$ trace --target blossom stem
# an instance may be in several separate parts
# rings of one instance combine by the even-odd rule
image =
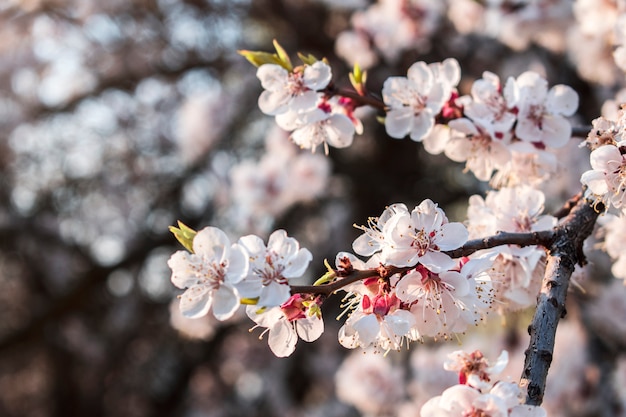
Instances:
[[[325,89],[325,93],[331,96],[339,96],[349,98],[361,106],[366,105],[373,107],[380,110],[385,110],[386,106],[382,100],[370,95],[363,96],[354,91],[346,89],[339,89],[331,85]]]
[[[362,270],[354,270],[341,278],[331,283],[317,286],[301,286],[291,285],[291,294],[302,294],[306,293],[311,294],[318,294],[329,295],[338,290],[350,284],[367,278],[376,277],[386,278],[397,273],[400,273],[408,271],[414,267],[381,266],[381,267]]]

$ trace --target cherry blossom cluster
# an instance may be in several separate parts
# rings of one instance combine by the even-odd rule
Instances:
[[[433,397],[423,405],[420,415],[424,417],[508,416],[524,417],[541,417],[546,416],[545,410],[540,407],[523,404],[523,391],[516,383],[503,381],[492,381],[493,376],[501,372],[508,361],[508,353],[504,350],[494,365],[490,365],[479,350],[469,354],[462,351],[456,351],[450,355],[450,359],[444,364],[445,369],[459,372],[459,384],[446,389],[440,396]]]
[[[503,86],[497,75],[487,72],[473,84],[470,95],[460,97],[456,88],[461,78],[461,70],[458,62],[451,58],[439,63],[416,62],[408,69],[406,77],[398,76],[389,77],[382,86],[382,102],[375,105],[385,111],[384,123],[387,135],[399,139],[409,136],[412,140],[423,143],[428,153],[437,154],[443,152],[452,160],[466,163],[466,169],[472,171],[479,180],[488,181],[497,172],[493,180],[495,186],[538,183],[557,170],[556,157],[548,151],[564,146],[570,140],[572,128],[568,118],[578,109],[578,95],[570,86],[556,85],[548,89],[548,82],[535,72],[527,71],[516,78],[510,77]],[[291,70],[291,62],[276,55],[272,59],[264,58],[268,53],[241,51],[258,68],[257,73],[264,89],[259,99],[259,106],[264,113],[274,115],[279,126],[292,132],[291,137],[294,142],[304,148],[315,150],[318,145],[340,147],[350,146],[355,132],[361,133],[362,125],[353,112],[357,106],[373,105],[371,97],[365,98],[365,76],[357,66],[350,79],[357,92],[348,93],[331,89],[331,68],[323,61],[301,58],[306,64]]]
[[[351,18],[352,29],[341,32],[336,39],[335,48],[337,55],[343,58],[351,65],[356,61],[364,68],[369,68],[375,65],[381,56],[386,62],[396,62],[403,51],[411,49],[426,50],[429,46],[429,37],[438,28],[443,12],[444,6],[443,2],[436,0],[415,0],[410,2],[394,0],[381,0],[372,4],[364,10],[355,11]]]
[[[270,235],[267,245],[257,235],[248,235],[240,238],[237,243],[231,243],[223,231],[214,227],[206,227],[196,233],[180,223],[180,229],[172,228],[175,234],[188,250],[175,252],[167,262],[172,271],[171,279],[174,286],[186,290],[180,297],[180,310],[186,318],[199,318],[211,311],[216,318],[221,321],[231,318],[242,303],[248,305],[246,312],[260,327],[267,327],[269,346],[277,356],[287,356],[293,352],[298,336],[307,341],[316,340],[324,330],[317,298],[297,294],[291,295],[289,281],[302,275],[313,257],[308,250],[300,247],[295,239],[287,236],[285,230],[277,230]]]
[[[267,219],[279,216],[296,203],[311,201],[323,195],[326,189],[330,174],[330,160],[319,154],[312,154],[308,152],[299,152],[290,142],[286,133],[281,129],[276,127],[269,130],[265,139],[265,153],[259,160],[245,159],[232,167],[229,173],[231,189],[231,209],[237,212],[238,223],[253,224],[258,229],[267,230],[271,225]]]
[[[600,222],[605,239],[603,248],[614,261],[611,267],[611,271],[615,277],[626,280],[626,257],[623,250],[623,244],[626,233],[626,110],[622,108],[616,113],[616,121],[601,116],[592,122],[592,128],[584,143],[591,150],[590,161],[592,169],[583,173],[580,179],[581,183],[586,187],[586,197],[598,204],[603,204],[606,210],[617,214],[607,214]]]
[[[275,42],[278,55],[274,58],[258,60],[258,53],[244,51],[240,52],[258,66],[257,75],[264,89],[259,98],[258,103],[262,113],[274,116],[278,125],[291,133],[292,140],[302,148],[314,150],[321,144],[328,154],[328,146],[343,148],[351,145],[355,131],[362,131],[360,121],[353,116],[354,106],[350,99],[329,96],[323,92],[331,84],[332,72],[328,63],[311,56],[301,56],[304,65],[293,67],[291,61],[279,44]]]
[[[476,195],[470,197],[468,211],[468,228],[471,239],[493,235],[499,232],[511,232],[515,233],[532,232],[552,229],[558,223],[555,217],[543,214],[545,198],[543,192],[526,186],[506,187],[500,190],[488,192],[486,198]],[[535,246],[520,247],[515,245],[503,245],[495,248],[477,252],[475,256],[490,259],[493,263],[490,273],[494,283],[496,304],[501,312],[516,310],[529,307],[535,303],[536,295],[540,288],[545,269],[545,249]]]
[[[523,183],[535,184],[556,170],[556,159],[548,150],[562,147],[570,140],[572,127],[567,117],[574,114],[578,106],[578,95],[570,86],[556,85],[549,89],[546,80],[536,73],[528,71],[515,78],[509,77],[504,87],[495,74],[488,72],[483,73],[483,78],[476,81],[472,86],[471,95],[459,98],[455,101],[462,106],[464,117],[451,120],[448,124],[451,130],[449,138],[445,140],[444,152],[449,158],[458,162],[466,162],[466,168],[471,171],[481,180],[489,180],[494,172],[498,170],[498,183],[512,185]]]
[[[426,200],[409,212],[405,205],[400,203],[389,206],[379,217],[370,219],[368,226],[361,227],[364,233],[354,241],[353,248],[356,254],[370,257],[365,263],[349,253],[338,253],[336,261],[338,275],[347,274],[353,269],[364,269],[378,265],[396,266],[400,271],[389,276],[369,278],[344,289],[348,293],[345,299],[350,314],[339,334],[340,343],[347,348],[372,346],[381,351],[396,350],[412,341],[422,340],[424,336],[439,338],[448,338],[481,321],[489,309],[492,301],[492,283],[487,271],[492,263],[486,259],[468,259],[454,260],[442,251],[458,248],[466,242],[468,234],[466,228],[460,223],[449,222],[443,211],[432,201]]]
[[[617,121],[611,121],[601,117],[593,121],[593,128],[586,141],[591,151],[590,159],[592,170],[586,171],[581,177],[581,183],[587,187],[587,196],[603,204],[608,208],[615,208],[624,213],[626,198],[626,152],[626,142],[624,136],[624,132],[626,128],[626,111],[620,110]]]

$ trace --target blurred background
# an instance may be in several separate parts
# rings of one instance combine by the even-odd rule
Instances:
[[[601,114],[601,106],[624,86],[624,76],[610,55],[616,43],[609,20],[622,11],[620,2],[606,1],[590,15],[582,1],[450,1],[177,0],[0,0],[0,416],[127,416],[314,416],[417,415],[417,403],[427,400],[419,383],[439,387],[416,369],[429,363],[439,370],[441,361],[429,358],[431,346],[416,346],[422,357],[405,352],[385,358],[369,355],[355,366],[366,374],[350,375],[346,351],[337,342],[340,295],[324,306],[327,331],[314,345],[301,342],[289,359],[276,359],[244,314],[219,324],[209,318],[192,321],[180,317],[166,259],[180,247],[166,228],[179,220],[196,229],[211,225],[220,227],[234,239],[251,232],[266,237],[273,229],[284,228],[315,255],[310,270],[300,282],[309,283],[324,272],[323,260],[350,248],[358,232],[351,224],[364,224],[391,203],[402,202],[412,207],[427,197],[440,204],[452,220],[464,221],[467,197],[487,188],[443,156],[427,155],[419,143],[388,138],[373,111],[360,113],[366,129],[348,149],[331,149],[330,156],[301,151],[256,106],[261,88],[253,67],[235,52],[239,49],[271,51],[274,38],[291,54],[299,51],[330,59],[335,84],[348,87],[347,73],[355,60],[369,69],[368,87],[377,94],[388,75],[403,75],[415,60],[433,62],[456,56],[463,70],[462,93],[487,69],[505,78],[533,68],[554,83],[566,83],[576,89],[582,99],[578,119],[582,127]],[[562,153],[564,175],[546,182],[552,210],[580,190],[578,179],[587,162],[574,145]],[[523,345],[527,314],[509,320],[501,343],[513,349]],[[592,397],[592,382],[570,395]],[[373,388],[358,395],[357,382],[367,380]],[[335,390],[336,378],[353,390]],[[374,404],[355,408],[354,404],[369,398]],[[611,368],[620,355],[607,356]]]

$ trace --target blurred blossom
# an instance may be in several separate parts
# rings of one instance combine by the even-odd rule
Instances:
[[[375,353],[358,351],[351,354],[347,357],[337,371],[335,378],[336,394],[341,401],[352,405],[365,415],[370,416],[386,415],[393,412],[396,407],[405,395],[402,370],[392,365],[391,358]]]
[[[176,135],[180,152],[185,163],[192,164],[202,158],[221,137],[222,133],[227,126],[232,113],[232,101],[220,91],[211,93],[198,94],[187,98],[182,105],[178,112],[178,117],[176,125]]]
[[[185,317],[182,313],[179,306],[180,302],[180,298],[174,298],[170,304],[169,310],[170,314],[170,325],[175,329],[183,336],[191,339],[210,340],[215,333],[216,330],[219,325],[219,321],[210,315],[195,319]]]

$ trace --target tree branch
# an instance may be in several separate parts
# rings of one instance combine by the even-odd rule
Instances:
[[[583,265],[585,261],[582,251],[582,243],[592,232],[599,213],[593,208],[593,203],[581,198],[570,213],[555,230],[555,235],[552,243],[548,247],[549,251],[546,269],[536,311],[528,330],[531,337],[529,347],[525,353],[525,362],[520,384],[528,387],[526,404],[537,405],[542,404],[548,370],[551,363],[554,346],[556,330],[559,320],[566,315],[565,303],[570,277],[577,263]]]
[[[458,258],[470,255],[479,250],[510,244],[522,246],[540,245],[545,247],[549,246],[553,239],[555,233],[553,229],[544,231],[525,233],[518,233],[500,232],[495,235],[479,239],[469,240],[466,244],[459,248],[454,250],[443,252],[453,258]],[[339,273],[342,271],[335,271],[341,278],[328,284],[313,286],[291,286],[291,294],[316,294],[329,295],[338,290],[354,282],[372,277],[380,277],[385,278],[397,273],[407,272],[415,267],[398,267],[381,265],[381,267],[364,270],[354,270],[344,276]]]

